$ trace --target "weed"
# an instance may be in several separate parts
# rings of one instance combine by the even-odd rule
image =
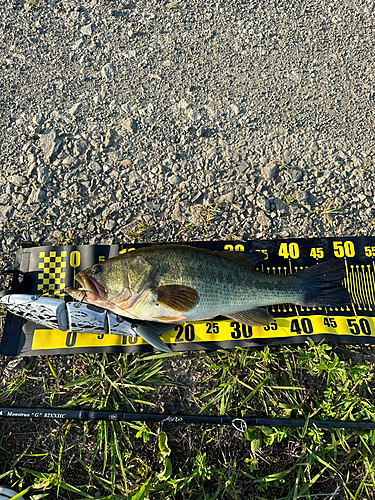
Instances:
[[[38,423],[38,430],[24,446],[15,450],[10,445],[19,433],[18,428],[11,432],[6,422],[0,432],[0,444],[2,469],[0,478],[33,500],[45,497],[74,499],[152,499],[169,500],[182,497],[198,499],[240,499],[244,498],[273,499],[323,498],[322,494],[334,499],[372,498],[375,485],[375,431],[327,430],[307,426],[295,429],[269,426],[249,427],[244,435],[229,427],[183,427],[176,424],[148,424],[112,421],[64,422],[49,423]],[[375,420],[375,408],[373,397],[375,378],[372,364],[368,362],[352,363],[351,358],[361,352],[359,348],[339,347],[310,341],[307,345],[270,347],[262,349],[236,348],[229,351],[202,352],[194,358],[194,391],[189,392],[193,412],[210,413],[240,417],[257,415],[312,419]],[[5,405],[15,405],[35,394],[35,387],[40,387],[39,405],[73,408],[110,409],[131,412],[148,412],[151,407],[158,413],[163,391],[177,391],[176,381],[168,382],[163,374],[171,357],[145,354],[95,355],[75,355],[73,367],[60,373],[58,357],[43,358],[43,366],[33,373],[31,361],[23,373],[3,383],[0,398]],[[189,360],[186,356],[173,360],[189,371]],[[199,383],[205,390],[198,391]]]
[[[141,239],[151,228],[152,230],[152,226],[148,226],[137,220],[138,227],[137,227],[132,230],[125,233],[125,236],[131,241]]]
[[[66,236],[64,237],[60,234],[58,235],[56,239],[56,244],[55,242],[54,246],[66,246],[73,245],[74,243],[74,237],[72,231],[70,227],[68,227]]]
[[[38,217],[39,221],[41,222],[43,226],[48,227],[46,226],[51,226],[52,224],[43,220],[39,215]]]
[[[363,171],[367,170],[369,167],[371,163],[369,160],[362,168]]]
[[[108,209],[105,209],[103,214],[103,218],[101,224],[104,226],[107,221],[108,217]]]
[[[297,194],[292,195],[294,196],[290,196],[288,197],[287,195],[283,194],[284,198],[285,198],[286,202],[288,205],[296,198]]]
[[[214,218],[215,214],[220,212],[220,210],[217,205],[207,204],[201,204],[203,205],[198,205],[198,208],[204,231],[207,233],[208,231],[208,226],[210,225]]]

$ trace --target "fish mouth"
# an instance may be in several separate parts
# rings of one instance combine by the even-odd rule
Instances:
[[[83,292],[90,293],[97,295],[101,298],[105,297],[106,291],[104,286],[98,283],[95,279],[90,277],[82,273],[80,273],[75,276],[75,280],[82,286],[76,290],[79,292]]]

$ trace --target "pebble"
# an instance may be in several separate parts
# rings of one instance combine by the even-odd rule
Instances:
[[[237,116],[241,113],[241,109],[238,105],[234,104],[231,104],[230,107],[232,113]]]
[[[28,180],[25,176],[19,175],[11,175],[8,179],[10,183],[11,183],[19,187],[22,187],[27,185],[28,184]]]
[[[137,132],[137,123],[133,118],[129,118],[123,121],[122,121],[121,125],[123,129],[133,134]]]
[[[71,49],[74,51],[78,50],[83,46],[85,42],[83,38],[82,38],[78,40],[72,45]]]
[[[288,173],[290,176],[293,182],[297,182],[303,179],[303,172],[302,170],[297,168],[292,168],[294,169],[288,169]]]
[[[90,36],[92,35],[93,27],[92,28],[92,23],[89,23],[89,24],[82,26],[80,31],[83,35]]]
[[[130,184],[135,184],[142,178],[134,171],[132,171],[129,175],[128,179]]]
[[[24,358],[15,358],[8,362],[4,369],[3,374],[3,375],[8,377],[12,377],[16,376],[24,370],[26,366],[26,362]]]
[[[68,113],[72,116],[74,116],[78,114],[82,107],[82,103],[75,103],[70,109],[69,107]]]
[[[42,184],[47,184],[51,182],[51,173],[50,168],[43,166],[38,166],[37,169],[37,176],[38,182],[40,182]]]
[[[182,181],[182,179],[177,175],[172,175],[168,177],[168,182],[173,185],[177,185],[181,183]]]
[[[62,146],[62,140],[58,139],[56,130],[53,129],[41,135],[39,140],[39,144],[44,153],[44,159],[47,164],[49,164],[53,162],[60,150]]]
[[[106,134],[105,137],[104,141],[104,145],[106,148],[112,146],[114,146],[116,143],[117,134],[115,129],[109,129]]]
[[[115,69],[112,63],[106,63],[101,69],[101,74],[104,80],[109,81],[113,79],[115,74]]]
[[[278,175],[279,167],[276,163],[270,163],[261,168],[262,175],[265,179],[269,180],[273,179],[272,180],[276,179],[277,175]]]
[[[37,114],[33,116],[32,123],[37,126],[39,126],[43,124],[44,120],[43,116],[41,114]]]
[[[193,110],[194,109],[188,109],[187,113],[187,117],[193,122],[200,120],[201,116],[198,112]]]
[[[33,188],[28,198],[27,203],[29,205],[35,204],[38,203],[45,203],[47,200],[47,194],[45,190],[41,188]]]

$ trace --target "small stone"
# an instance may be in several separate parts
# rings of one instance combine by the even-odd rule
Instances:
[[[200,137],[209,137],[211,134],[210,130],[205,128],[202,126],[196,130],[196,135]]]
[[[80,49],[84,44],[84,39],[80,38],[82,39],[80,39],[76,42],[73,44],[72,49],[74,51]]]
[[[208,160],[212,160],[218,157],[218,152],[217,148],[213,147],[214,148],[209,149],[206,154],[206,159]]]
[[[312,205],[313,201],[309,193],[305,192],[299,192],[301,193],[297,193],[297,199],[299,203],[309,210],[312,210]]]
[[[172,213],[172,219],[175,220],[176,220],[182,224],[184,224],[186,220],[186,212],[187,212],[186,208],[187,207],[183,208],[180,203],[177,203]]]
[[[262,175],[264,178],[269,180],[274,179],[277,177],[278,171],[278,165],[275,163],[269,163],[261,169],[262,173]]]
[[[129,118],[125,120],[121,123],[123,129],[133,134],[137,132],[137,123],[133,118]]]
[[[218,115],[218,111],[216,110],[211,106],[206,105],[205,108],[207,111],[208,116],[212,119],[216,119]]]
[[[105,229],[110,231],[114,229],[116,225],[116,221],[112,219],[108,219],[110,220],[107,220],[104,226]]]
[[[132,171],[129,175],[129,183],[134,184],[135,184],[142,179],[141,178],[137,173],[138,172]]]
[[[60,151],[62,145],[62,141],[57,138],[57,131],[53,129],[40,136],[40,146],[44,153],[44,157],[45,161],[49,164],[53,162],[57,155]]]
[[[303,177],[303,171],[297,168],[292,168],[294,169],[289,169],[288,172],[290,174],[292,181],[296,182],[300,181]]]
[[[45,203],[47,200],[47,195],[45,190],[41,188],[34,189],[34,187],[31,192],[27,201],[27,204],[30,205],[38,203]]]
[[[271,220],[263,213],[265,212],[260,212],[257,217],[257,221],[264,227],[262,228],[268,228],[271,224]]]
[[[187,116],[192,122],[196,122],[197,121],[201,118],[200,114],[196,111],[192,110],[194,109],[189,109],[188,113],[187,111]]]
[[[80,157],[84,155],[88,147],[86,141],[80,139],[74,142],[73,153],[75,157]]]
[[[274,202],[275,206],[277,211],[280,216],[289,214],[288,213],[288,208],[286,203],[279,199],[275,199]]]
[[[185,110],[191,107],[191,104],[183,98],[179,102],[179,107],[181,110]]]
[[[177,185],[181,183],[182,181],[182,179],[177,175],[172,175],[168,177],[168,182],[173,185]]]
[[[131,165],[132,161],[131,163],[131,160],[127,159],[123,159],[125,160],[121,161],[121,165],[123,166],[127,166]]]
[[[92,34],[92,23],[89,23],[89,24],[82,26],[80,32],[84,35],[91,36]]]
[[[68,156],[62,160],[63,165],[70,166],[74,165],[76,161],[73,157],[69,156]]]
[[[5,376],[14,376],[21,372],[25,369],[26,365],[25,359],[21,358],[16,358],[12,360],[6,365],[6,366],[3,373]]]
[[[7,206],[0,206],[0,220],[3,221],[12,217],[14,213],[14,206],[10,205],[5,205]]]
[[[242,173],[243,173],[249,168],[249,164],[246,162],[244,161],[239,164],[238,164],[236,168]]]
[[[106,148],[112,146],[114,146],[116,143],[117,134],[115,129],[109,129],[106,134],[105,137],[104,141],[104,145]]]
[[[102,101],[102,97],[98,94],[94,96],[93,99],[94,103],[97,105],[101,103]]]
[[[115,69],[113,65],[114,64],[108,63],[102,67],[101,72],[103,79],[109,81],[113,79],[115,73]]]
[[[98,162],[93,161],[88,164],[88,168],[98,174],[100,174],[102,172],[102,168]]]
[[[11,175],[8,179],[9,182],[19,187],[20,187],[24,186],[28,184],[28,182],[27,178],[21,175]]]
[[[264,197],[257,200],[257,206],[263,210],[269,212],[271,207],[270,200]]]
[[[74,116],[78,114],[82,106],[82,103],[75,103],[68,111],[68,113],[72,116]]]
[[[239,115],[241,113],[241,109],[238,105],[234,104],[231,104],[230,107],[231,110],[234,115]]]
[[[220,203],[224,203],[226,204],[231,203],[234,201],[234,197],[235,195],[234,191],[231,191],[227,193],[220,196],[218,202]]]
[[[38,182],[39,182],[42,184],[46,184],[51,182],[51,173],[49,168],[44,166],[38,166],[37,169]]]
[[[41,126],[44,121],[43,115],[37,114],[33,116],[32,123],[37,126]]]

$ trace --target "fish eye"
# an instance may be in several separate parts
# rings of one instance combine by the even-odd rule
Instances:
[[[103,270],[103,266],[101,265],[96,265],[92,267],[92,273],[94,274],[98,274]]]

